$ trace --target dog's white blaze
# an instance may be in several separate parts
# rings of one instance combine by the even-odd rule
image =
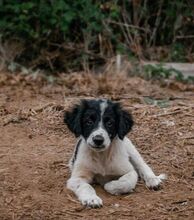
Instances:
[[[103,100],[102,104],[101,102],[100,105],[100,114],[101,118],[99,123],[97,129],[93,131],[90,135],[87,140],[87,143],[90,145],[96,145],[93,142],[93,137],[97,136],[95,135],[101,135],[104,139],[104,143],[102,144],[106,147],[103,150],[107,149],[109,146],[111,142],[110,138],[109,137],[108,133],[104,127],[103,124],[103,116],[105,111],[108,106],[107,100]]]
[[[103,123],[103,116],[105,111],[108,106],[108,104],[106,100],[104,100],[100,105],[101,117],[98,127],[98,128],[102,127],[100,128],[104,128]]]
[[[101,117],[101,121],[102,119],[102,117],[105,111],[108,106],[107,100],[104,100],[100,105]]]
[[[109,137],[108,133],[104,127],[103,124],[103,116],[105,111],[108,106],[107,100],[103,100],[102,104],[101,102],[100,104],[100,108],[101,114],[100,112],[101,118],[97,129],[94,133],[94,136],[98,135],[102,135],[104,138],[104,144],[106,149],[109,145],[110,145],[111,141]]]

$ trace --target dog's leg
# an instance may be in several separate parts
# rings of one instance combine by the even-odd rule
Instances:
[[[84,173],[83,169],[82,172],[73,172],[71,177],[68,181],[67,184],[67,188],[71,190],[75,193],[79,200],[82,204],[89,207],[96,208],[102,207],[102,203],[103,205],[101,198],[97,196],[95,191],[93,187],[88,183],[90,183],[92,178],[91,177],[90,175],[83,175],[83,171]]]
[[[161,174],[158,176],[156,176],[152,170],[146,163],[143,159],[140,154],[137,150],[136,148],[131,142],[128,138],[125,138],[130,159],[132,163],[139,173],[140,177],[143,178],[146,184],[149,188],[158,189],[162,181],[166,179],[166,175],[165,174]]]
[[[133,170],[128,173],[124,175],[117,180],[114,180],[109,182],[104,185],[104,189],[108,192],[115,195],[123,194],[127,193],[132,192],[136,185],[138,179],[138,175],[135,170]]]

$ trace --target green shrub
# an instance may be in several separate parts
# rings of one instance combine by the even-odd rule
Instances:
[[[179,71],[173,68],[166,68],[162,66],[164,65],[160,64],[154,65],[149,64],[144,66],[145,76],[148,79],[167,79],[171,77],[173,77],[177,79],[175,80],[182,81],[184,80],[184,78],[183,74]]]
[[[151,59],[151,54],[147,52],[150,47],[155,48],[166,45],[169,47],[169,56],[168,60],[176,60],[186,61],[187,50],[185,48],[190,47],[193,38],[183,38],[185,36],[194,34],[193,15],[193,2],[185,0],[170,1],[168,0],[155,0],[157,1],[145,0],[140,1],[136,0],[129,1],[127,0],[111,0],[107,1],[101,0],[75,0],[77,1],[66,0],[0,0],[0,34],[2,44],[11,41],[19,41],[23,43],[23,48],[22,53],[15,57],[15,62],[27,64],[33,67],[46,67],[52,70],[58,69],[67,71],[72,69],[89,68],[99,63],[105,62],[107,58],[112,56],[119,52],[133,57]],[[189,53],[193,54],[193,48],[190,48]],[[179,45],[175,49],[175,45]]]

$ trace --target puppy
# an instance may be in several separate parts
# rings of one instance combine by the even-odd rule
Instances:
[[[133,120],[131,115],[126,111],[121,108],[120,104],[104,99],[100,99],[98,100],[82,100],[80,105],[76,105],[72,110],[65,113],[65,118],[64,120],[70,130],[78,137],[78,141],[75,147],[74,152],[69,164],[71,171],[71,176],[67,183],[67,188],[73,191],[77,196],[79,200],[83,205],[95,208],[100,207],[103,205],[102,199],[96,195],[95,189],[90,185],[95,182],[101,184],[107,192],[116,195],[132,192],[136,185],[139,175],[145,182],[147,187],[156,189],[166,177],[165,174],[155,175],[150,167],[146,163],[130,140],[126,136],[133,126]]]

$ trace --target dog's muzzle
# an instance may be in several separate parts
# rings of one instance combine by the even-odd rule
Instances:
[[[87,139],[86,141],[87,143],[90,147],[92,149],[99,152],[99,151],[103,151],[107,149],[110,145],[111,141],[108,135],[108,134],[105,129],[100,128],[100,129],[97,130],[91,133],[91,134]]]

